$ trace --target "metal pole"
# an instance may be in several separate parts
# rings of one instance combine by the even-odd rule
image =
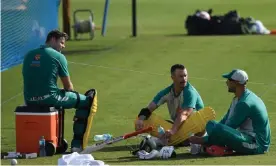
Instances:
[[[137,23],[136,8],[136,0],[132,0],[132,36],[135,37],[137,36]]]
[[[108,12],[109,8],[109,0],[106,0],[105,3],[104,10],[104,14],[102,26],[102,33],[101,31],[102,36],[105,36],[106,32],[107,17]]]
[[[64,0],[62,1],[63,9],[63,31],[69,36],[69,40],[71,38],[70,27],[70,0]]]

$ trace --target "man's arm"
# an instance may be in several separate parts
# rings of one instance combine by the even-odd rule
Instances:
[[[138,118],[135,123],[135,129],[138,130],[142,128],[143,128],[143,121],[147,119],[151,116],[151,114],[158,106],[153,102],[152,102],[147,106],[149,107],[144,108],[143,107],[138,115]]]
[[[158,108],[158,107],[166,102],[166,95],[170,92],[171,88],[171,86],[170,86],[166,88],[157,93],[157,94],[153,99],[151,103],[145,108],[142,108],[139,114],[138,115],[138,120],[136,122],[136,129],[138,129],[142,128],[143,124],[143,121],[148,119],[151,115],[152,112]]]
[[[153,99],[151,103],[145,108],[142,108],[142,109],[139,114],[138,116],[140,120],[145,120],[150,116],[152,112],[158,108],[158,107],[166,102],[166,96],[170,91],[171,87],[170,86],[166,88],[157,93],[157,94]]]
[[[247,104],[245,103],[238,103],[235,108],[234,111],[233,115],[226,121],[225,125],[226,125],[235,129],[239,127],[249,116],[249,108]]]
[[[226,114],[224,116],[219,123],[224,124],[225,124],[228,118],[230,112],[230,108],[231,108],[233,103],[235,100],[235,98],[233,98],[233,99]]]
[[[157,109],[158,106],[153,102],[151,102],[146,108],[142,108],[141,112],[139,113],[138,118],[140,120],[146,120],[151,114],[155,109]]]
[[[59,64],[60,62],[59,70],[59,74],[61,81],[63,85],[63,88],[68,91],[70,91],[74,90],[73,85],[70,79],[68,68],[67,61],[64,55],[61,54]]]
[[[186,89],[188,90],[184,90],[183,95],[184,101],[181,107],[177,112],[176,116],[177,116],[171,129],[171,134],[175,134],[178,130],[180,126],[190,115],[196,107],[197,97],[198,97],[194,90],[192,89]]]
[[[219,123],[224,124],[225,124],[226,121],[228,117],[230,109],[228,109],[227,113],[226,113]]]
[[[171,129],[172,134],[175,134],[178,130],[180,126],[190,115],[193,111],[193,108],[185,108],[187,109],[182,109],[177,112],[177,116],[175,121]]]
[[[71,81],[69,76],[65,77],[60,77],[61,80],[64,88],[66,91],[73,91],[74,90],[73,85]]]

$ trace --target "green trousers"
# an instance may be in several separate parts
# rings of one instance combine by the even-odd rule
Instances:
[[[27,101],[27,104],[45,104],[57,107],[62,107],[65,109],[69,109],[76,108],[75,115],[75,117],[77,117],[80,119],[87,119],[89,115],[90,105],[90,101],[89,97],[81,94],[79,94],[79,100],[78,102],[78,97],[76,93],[74,92],[66,91],[62,91],[60,94],[52,96],[44,100],[38,101]],[[74,122],[73,127],[74,138],[72,140],[71,144],[71,148],[76,147],[80,148],[82,144],[82,138],[85,132],[86,128],[86,124],[84,123]]]
[[[204,137],[204,140],[207,145],[211,145],[226,146],[231,149],[235,151],[236,153],[245,154],[260,154],[264,153],[261,148],[256,142],[254,138],[255,137],[250,136],[228,126],[217,122],[215,121],[209,121],[206,126],[206,131],[208,135]]]

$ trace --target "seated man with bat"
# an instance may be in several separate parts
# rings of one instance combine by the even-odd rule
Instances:
[[[166,141],[165,145],[179,145],[180,143],[187,142],[190,134],[197,134],[202,135],[206,132],[204,127],[208,120],[214,119],[215,115],[214,111],[210,108],[204,108],[204,104],[202,99],[200,95],[196,89],[188,82],[188,73],[186,68],[181,64],[176,64],[171,67],[171,77],[174,83],[172,84],[158,93],[153,100],[146,108],[142,108],[135,123],[135,129],[138,130],[144,127],[149,126],[154,126],[154,130],[150,133],[152,136],[159,137]],[[165,103],[166,103],[170,114],[171,120],[174,122],[169,122],[159,117],[152,112]],[[166,130],[164,134],[160,137],[156,128],[160,125]]]

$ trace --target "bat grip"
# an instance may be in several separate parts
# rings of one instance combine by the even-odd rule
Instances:
[[[140,134],[154,130],[153,129],[153,127],[149,126],[151,127],[149,127],[136,131],[135,132],[124,135],[123,138],[126,139],[137,135]]]

